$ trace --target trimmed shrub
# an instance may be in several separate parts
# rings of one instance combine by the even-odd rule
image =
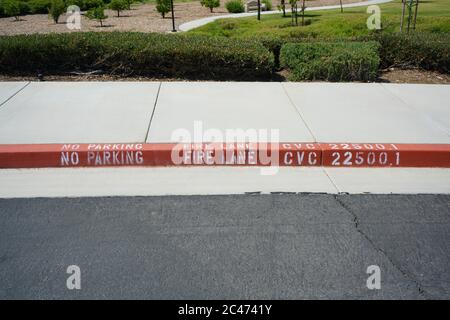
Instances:
[[[19,20],[19,16],[21,15],[20,4],[18,0],[5,0],[3,3],[3,9],[6,16],[15,17],[15,20]]]
[[[55,23],[59,23],[58,22],[60,15],[64,13],[66,8],[65,4],[63,0],[52,0],[51,3],[51,5],[49,9],[49,14],[52,18]]]
[[[95,7],[87,11],[86,16],[88,19],[95,20],[99,22],[101,27],[103,27],[103,21],[108,17],[104,12],[104,7],[102,6],[98,6],[100,7]]]
[[[96,70],[124,76],[131,75],[158,77],[179,77],[192,79],[241,80],[267,79],[271,77],[274,65],[272,54],[260,44],[254,42],[250,43],[240,40],[185,34],[176,34],[99,32],[51,34],[40,34],[0,37],[0,70],[7,74],[35,74],[36,70],[55,74],[79,70]]]
[[[85,3],[85,1],[83,0],[66,0],[65,3],[66,3],[66,7],[70,7],[68,6],[74,5],[78,6],[80,9],[81,10],[86,10]]]
[[[228,12],[233,13],[241,13],[245,11],[245,9],[244,4],[242,0],[231,0],[227,2],[225,6]]]
[[[210,9],[210,12],[213,13],[213,9],[219,7],[220,5],[220,0],[200,0],[201,5]]]
[[[403,34],[381,34],[374,37],[381,44],[380,51],[381,65],[382,69],[394,66],[404,68],[416,67],[422,69],[439,71],[445,73],[450,73],[450,35],[442,33],[441,34],[427,33],[413,33],[409,35]]]
[[[85,0],[84,2],[84,6],[85,6],[84,10],[88,10],[100,7],[104,7],[105,3],[101,0]]]
[[[117,17],[120,17],[120,12],[127,9],[128,7],[127,2],[126,4],[125,0],[112,0],[109,5],[109,8],[117,12]]]
[[[348,81],[373,81],[377,78],[377,73],[380,60],[378,53],[378,43],[374,42],[344,42],[342,43],[290,43],[282,46],[280,54],[280,62],[281,66],[287,68],[290,72],[289,78],[294,81],[309,80]]]
[[[29,3],[30,9],[32,13],[37,14],[47,14],[51,5],[51,0],[30,0]]]
[[[25,15],[31,13],[31,11],[29,3],[25,1],[19,1],[20,13],[21,15]]]
[[[260,43],[271,52],[274,56],[275,68],[279,70],[279,57],[281,48],[283,44],[290,42],[285,40],[280,37],[268,34],[262,34],[264,35],[249,36],[242,38],[248,41],[254,41],[258,43]]]
[[[261,44],[271,52],[274,54],[275,66],[278,70],[280,66],[279,61],[280,52],[281,48],[284,44],[291,43],[305,43],[317,42],[317,40],[313,38],[298,38],[287,36],[281,37],[283,36],[268,34],[257,34],[255,35],[242,37],[241,39],[244,39],[248,41],[254,41]],[[325,38],[322,42],[328,42]],[[336,40],[332,41],[330,40],[329,42],[336,42]]]
[[[318,40],[314,38],[299,38],[288,35],[283,36],[266,33],[267,34],[257,34],[249,36],[245,36],[240,39],[245,39],[248,41],[255,41],[261,44],[274,54],[276,68],[279,68],[279,59],[281,47],[285,44],[290,43],[307,43],[318,42]],[[320,42],[336,42],[341,40],[331,39],[321,39]]]
[[[156,0],[156,10],[161,14],[162,18],[165,18],[165,15],[171,11],[171,1],[169,0]]]

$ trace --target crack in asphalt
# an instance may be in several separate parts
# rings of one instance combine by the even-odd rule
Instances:
[[[414,277],[409,274],[394,262],[384,250],[377,246],[374,242],[360,227],[360,222],[358,217],[356,213],[354,213],[352,209],[341,200],[338,195],[334,195],[334,198],[339,205],[347,212],[351,215],[353,220],[356,231],[364,237],[375,250],[385,256],[391,265],[395,268],[405,277],[414,283],[418,290],[420,296],[426,299],[430,299],[430,294],[424,290],[422,286]]]

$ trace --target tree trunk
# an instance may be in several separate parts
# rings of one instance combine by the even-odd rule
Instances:
[[[416,5],[414,18],[413,25],[413,30],[417,29],[416,28],[417,13],[418,13],[419,0],[416,0]]]
[[[257,20],[260,20],[261,10],[261,5],[260,0],[258,0],[257,4],[258,2],[258,9]]]
[[[340,5],[341,13],[343,13],[343,7],[342,0],[340,0]]]
[[[293,5],[291,3],[291,24],[294,25],[294,15],[295,13]]]
[[[400,26],[400,32],[403,32],[403,25],[404,21],[405,13],[406,0],[402,0],[402,12]]]
[[[292,25],[298,26],[298,9],[296,1],[294,4],[294,1],[291,5],[291,19]]]
[[[306,6],[305,5],[305,0],[303,0],[302,7],[302,26],[304,26],[305,10]]]
[[[118,9],[117,13],[117,17],[120,17],[120,11]]]
[[[411,22],[412,10],[412,1],[414,0],[410,0],[410,4],[408,6],[408,18],[407,29],[407,33],[409,33],[410,29]]]

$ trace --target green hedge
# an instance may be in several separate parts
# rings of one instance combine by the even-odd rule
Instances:
[[[356,38],[342,39],[323,38],[319,39],[311,38],[305,38],[283,37],[269,35],[257,36],[246,39],[259,42],[274,54],[276,67],[279,67],[279,56],[281,48],[284,44],[291,43],[317,43],[315,42],[335,43],[339,41],[358,42],[377,41],[380,45],[379,51],[380,59],[380,68],[384,69],[393,66],[407,68],[411,67],[438,71],[445,73],[450,73],[450,34],[442,33],[434,33],[414,32],[409,35],[405,34],[400,34],[374,33],[373,35]]]
[[[280,54],[280,62],[281,66],[289,70],[289,79],[293,81],[312,80],[343,81],[373,81],[376,79],[379,65],[378,46],[377,42],[345,42],[341,43],[292,43],[283,45]]]
[[[7,74],[34,74],[38,70],[45,73],[62,73],[77,70],[102,70],[111,74],[152,76],[159,77],[178,77],[204,79],[258,79],[271,77],[274,66],[273,55],[260,44],[235,40],[183,34],[128,33],[110,32],[93,32],[91,33],[73,33],[61,34],[8,36],[0,37],[0,70]]]
[[[375,38],[380,44],[381,68],[387,68],[393,66],[407,68],[412,67],[416,67],[428,70],[434,70],[446,73],[450,73],[450,34],[418,33],[413,33],[409,35],[401,34],[385,34],[379,35]]]
[[[226,2],[225,6],[228,12],[233,13],[241,13],[245,11],[245,9],[244,4],[242,0],[230,0]]]
[[[329,42],[333,43],[343,41],[342,39],[330,39],[324,38],[318,39],[310,37],[306,37],[298,38],[300,37],[283,36],[267,34],[260,35],[260,34],[250,37],[244,37],[240,38],[245,40],[260,43],[271,52],[274,53],[275,65],[278,70],[280,67],[279,60],[281,48],[284,45],[290,43],[306,43]],[[345,41],[355,41],[355,39],[349,40],[345,39]],[[368,41],[365,39],[361,41]]]
[[[25,15],[30,13],[30,7],[27,1],[19,1],[20,13],[20,15]],[[0,17],[7,17],[7,16],[4,11],[4,4],[6,0],[0,0]]]
[[[51,0],[31,0],[27,2],[30,8],[30,12],[34,14],[48,14],[48,11],[51,5]]]

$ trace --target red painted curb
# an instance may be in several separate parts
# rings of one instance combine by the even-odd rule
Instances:
[[[450,168],[450,144],[413,144],[313,143],[281,143],[267,144],[263,143],[205,144],[142,144],[136,143],[124,144],[43,144],[21,145],[0,145],[0,168],[33,168],[56,167],[106,167],[129,166],[290,166],[363,167],[435,167]]]
[[[366,144],[344,143],[330,143],[328,144],[320,144],[322,153],[323,166],[340,167],[435,167],[450,168],[450,144]]]

